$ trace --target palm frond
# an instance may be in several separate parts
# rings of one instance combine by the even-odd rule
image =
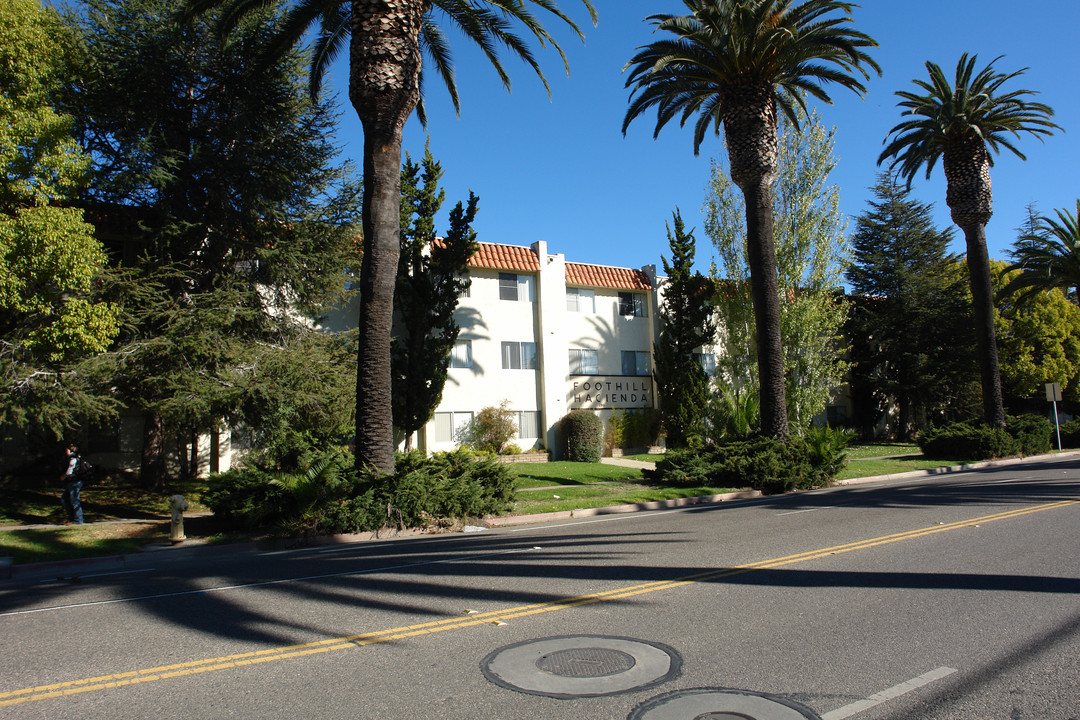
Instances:
[[[905,179],[909,187],[916,173],[923,168],[927,178],[948,147],[975,138],[981,138],[987,148],[995,154],[1005,148],[1022,159],[1026,158],[1011,140],[1025,133],[1041,138],[1061,128],[1052,121],[1053,111],[1048,105],[1027,100],[1038,93],[1027,89],[999,92],[1002,86],[1023,74],[1027,68],[1008,73],[997,72],[994,67],[1001,55],[976,72],[977,56],[963,53],[957,64],[953,81],[949,81],[941,67],[930,61],[925,62],[928,79],[914,79],[913,83],[920,91],[896,91],[903,120],[889,131],[878,164],[891,160],[889,168]],[[987,161],[992,165],[994,160],[991,154]]]
[[[646,18],[663,37],[638,49],[623,69],[628,72],[625,86],[631,89],[630,103],[623,122],[624,135],[633,120],[651,110],[658,113],[654,136],[677,115],[684,126],[693,115],[703,113],[695,124],[694,150],[697,154],[709,128],[718,134],[735,95],[732,91],[755,83],[774,97],[778,107],[797,127],[799,115],[806,112],[805,95],[831,103],[826,87],[835,84],[863,95],[871,70],[880,74],[880,68],[865,50],[878,44],[867,35],[850,27],[853,4],[834,0],[806,0],[797,4],[792,0],[683,0],[689,15],[657,14]]]

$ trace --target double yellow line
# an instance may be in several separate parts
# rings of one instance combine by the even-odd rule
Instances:
[[[307,643],[236,654],[20,689],[0,693],[0,707],[180,677],[308,656],[485,624],[497,623],[538,614],[630,597],[751,572],[791,565],[827,556],[845,553],[1078,504],[1080,500],[1073,499],[1032,506],[918,529],[733,567],[708,571],[666,581],[659,581],[559,600],[482,613]]]

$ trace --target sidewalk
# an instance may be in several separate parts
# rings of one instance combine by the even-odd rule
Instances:
[[[80,576],[130,570],[168,556],[176,558],[286,548],[296,545],[295,541],[284,539],[216,545],[210,545],[198,539],[190,539],[176,545],[161,543],[146,546],[142,553],[14,565],[9,558],[0,557],[0,582],[7,579],[57,578],[75,580]],[[487,527],[494,528],[580,518],[721,503],[763,497],[759,490],[746,490],[725,494],[547,513],[489,518],[484,521]],[[963,464],[887,475],[840,480],[834,486],[848,486],[966,472],[974,470],[1037,462],[1056,458],[1080,456],[1080,449],[1051,454]],[[424,535],[427,531],[408,530],[400,532],[375,532],[308,539],[309,544],[331,544],[363,542]],[[618,458],[603,458],[601,462],[626,467],[652,468],[656,463]],[[3,530],[43,528],[55,528],[55,525],[28,525],[24,526],[5,526]],[[127,523],[146,522],[146,519],[119,519],[101,523]],[[486,528],[466,526],[465,532],[475,532]],[[184,517],[204,516],[211,513],[193,513]]]

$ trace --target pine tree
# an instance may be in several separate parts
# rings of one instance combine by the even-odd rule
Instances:
[[[695,240],[692,231],[686,232],[680,212],[673,212],[674,232],[667,225],[667,234],[672,260],[661,258],[667,278],[663,286],[662,325],[659,337],[654,349],[654,375],[660,400],[660,411],[669,448],[685,447],[694,438],[703,439],[705,435],[704,417],[709,395],[709,380],[696,353],[701,351],[701,347],[712,343],[716,330],[711,302],[713,285],[709,279],[692,270],[695,253]]]
[[[303,58],[294,54],[266,68],[252,60],[276,27],[272,12],[249,18],[229,41],[221,39],[211,18],[180,25],[174,3],[164,0],[88,0],[85,11],[72,18],[85,42],[85,71],[74,80],[67,106],[93,159],[91,185],[83,198],[111,252],[119,280],[112,291],[125,313],[121,347],[114,355],[114,386],[123,401],[146,416],[140,479],[149,487],[163,482],[166,438],[188,439],[227,418],[257,427],[283,407],[302,407],[310,398],[280,403],[257,403],[258,388],[249,388],[266,356],[314,346],[297,338],[314,331],[310,319],[341,292],[355,234],[358,195],[344,169],[336,165],[331,106],[310,100],[302,75]],[[291,385],[281,385],[276,392],[289,394]]]
[[[847,270],[847,279],[855,294],[853,310],[847,328],[852,364],[852,389],[855,396],[857,423],[868,433],[890,407],[896,408],[895,436],[906,441],[933,417],[962,411],[962,399],[968,395],[975,371],[974,338],[962,267],[957,257],[946,250],[953,237],[951,229],[940,231],[933,225],[931,205],[914,200],[905,186],[888,174],[880,174],[873,191],[877,200],[859,217],[853,238],[854,264]]]
[[[394,427],[406,437],[406,450],[411,449],[411,436],[430,420],[441,399],[452,350],[461,331],[453,316],[460,298],[471,284],[465,273],[468,261],[477,248],[475,231],[471,227],[477,212],[478,198],[471,193],[466,207],[459,201],[450,213],[450,227],[445,237],[437,238],[434,219],[444,201],[445,193],[438,185],[444,171],[427,148],[419,166],[407,156],[401,173],[401,250],[394,297],[395,323],[391,348]]]

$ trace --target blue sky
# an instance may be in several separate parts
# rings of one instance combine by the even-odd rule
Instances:
[[[652,26],[643,20],[652,13],[685,13],[680,0],[594,0],[600,17],[594,28],[578,0],[558,0],[586,31],[585,45],[553,20],[548,25],[567,52],[572,72],[567,78],[556,52],[536,50],[552,90],[550,100],[530,68],[509,57],[505,63],[514,84],[508,95],[490,66],[461,38],[450,32],[462,107],[458,118],[444,89],[430,77],[426,100],[429,122],[426,132],[413,117],[406,128],[404,149],[419,158],[427,138],[445,171],[446,209],[473,190],[481,199],[476,225],[480,241],[524,245],[540,239],[572,261],[631,267],[654,263],[667,251],[665,224],[678,206],[688,227],[696,227],[698,264],[706,268],[714,253],[704,234],[701,211],[711,158],[721,158],[723,138],[707,137],[698,156],[693,155],[692,130],[671,123],[653,140],[654,115],[637,118],[624,138],[620,128],[629,97],[622,68],[637,48],[653,39]],[[1080,19],[1078,0],[1035,0],[1022,6],[1001,0],[866,0],[854,12],[855,26],[879,42],[873,54],[884,74],[871,77],[865,99],[837,86],[827,89],[836,104],[819,108],[827,125],[836,127],[836,168],[829,181],[840,188],[841,206],[853,230],[855,217],[867,209],[883,139],[900,118],[894,91],[914,89],[911,79],[926,77],[925,60],[939,63],[951,78],[961,52],[978,53],[980,66],[1001,54],[997,71],[1029,70],[1006,88],[1038,90],[1038,99],[1055,109],[1055,121],[1065,130],[1043,140],[1025,134],[1018,142],[1026,163],[1005,150],[993,166],[994,215],[987,228],[990,256],[1004,260],[1031,201],[1045,214],[1060,208],[1074,209],[1080,190],[1080,46],[1075,35]],[[950,226],[940,163],[928,182],[920,173],[912,188],[914,197],[934,204],[938,227]],[[360,163],[363,135],[351,107],[344,105],[339,136],[344,154]],[[345,101],[347,65],[341,60],[329,81]],[[963,252],[963,237],[957,229],[953,250]]]

